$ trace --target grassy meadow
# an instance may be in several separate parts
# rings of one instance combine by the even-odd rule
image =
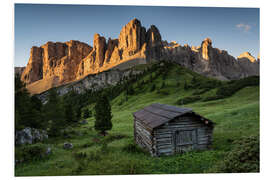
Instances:
[[[204,99],[215,95],[218,89],[217,87],[209,88],[204,91],[199,87],[193,87],[185,88],[186,84],[192,84],[193,77],[196,73],[190,71],[179,66],[170,66],[166,76],[157,75],[157,71],[148,73],[136,82],[132,84],[134,93],[126,98],[125,91],[111,101],[113,129],[105,137],[98,135],[94,128],[94,116],[87,119],[88,124],[83,125],[81,124],[67,128],[67,135],[55,138],[50,138],[41,145],[52,148],[52,154],[47,157],[42,159],[38,159],[16,165],[15,170],[15,176],[37,176],[80,175],[100,175],[123,174],[170,174],[219,172],[214,167],[223,160],[227,152],[230,152],[234,147],[233,141],[253,135],[255,136],[259,135],[259,86],[247,86],[238,90],[230,96],[214,100],[206,100]],[[188,107],[216,123],[214,130],[212,149],[205,151],[197,151],[165,157],[152,157],[134,144],[133,137],[133,117],[132,113],[152,103],[160,103],[183,107]],[[179,104],[179,99],[195,95],[200,95],[200,99],[194,101],[194,102]],[[215,81],[198,75],[199,80],[196,82],[205,83]],[[69,142],[73,144],[73,148],[69,150],[62,149],[65,142]],[[86,108],[93,111],[94,104],[89,104]],[[16,147],[15,151],[20,151],[20,147]],[[165,84],[164,88],[160,89],[163,83]],[[138,81],[144,81],[143,85]]]

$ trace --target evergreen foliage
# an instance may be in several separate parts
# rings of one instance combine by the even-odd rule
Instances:
[[[223,161],[219,162],[216,166],[209,170],[211,172],[235,173],[236,173],[259,172],[260,168],[260,162],[259,164],[260,156],[259,136],[251,136],[249,137],[245,137],[237,140],[233,142],[234,147],[231,151],[227,152]]]
[[[84,119],[86,119],[90,117],[91,117],[91,113],[88,108],[85,108],[83,112],[84,112],[83,115]]]
[[[107,130],[111,130],[112,129],[112,125],[111,118],[112,120],[111,107],[108,99],[103,93],[99,98],[94,108],[95,110],[95,130],[100,132],[101,134],[105,136]]]
[[[44,108],[45,112],[45,116],[47,120],[50,124],[49,125],[49,135],[54,136],[59,136],[62,129],[63,129],[67,126],[67,122],[65,118],[64,109],[59,97],[55,89],[51,89],[49,92],[48,102],[45,104]]]
[[[65,104],[64,109],[65,107],[65,118],[68,124],[69,123],[70,124],[75,122],[75,113],[72,105],[70,104]]]
[[[150,90],[151,92],[155,91],[156,87],[155,83],[154,85],[153,83]]]
[[[35,96],[30,97],[30,94],[25,87],[25,84],[20,80],[20,76],[16,75],[15,78],[15,129],[18,130],[22,129],[25,127],[29,127],[41,129],[45,129],[47,124],[44,120],[43,122],[42,111],[42,104],[40,100]]]

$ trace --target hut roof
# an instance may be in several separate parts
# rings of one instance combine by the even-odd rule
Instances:
[[[193,114],[201,117],[200,115],[196,114],[195,114],[191,108],[182,108],[174,106],[164,104],[154,103],[140,110],[133,113],[134,117],[141,121],[144,124],[151,129],[153,129],[165,123],[166,123],[175,118],[183,115],[189,113],[193,113]],[[201,118],[201,120],[205,121],[206,119],[212,126],[213,122],[205,118]]]

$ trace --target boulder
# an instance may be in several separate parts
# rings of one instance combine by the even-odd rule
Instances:
[[[85,120],[83,120],[79,123],[83,125],[88,124],[88,121],[84,119]]]
[[[16,131],[15,136],[15,143],[16,145],[31,144],[38,142],[41,142],[45,140],[46,139],[48,139],[48,135],[46,131],[44,130],[40,130],[33,128],[27,127],[20,131]]]
[[[52,149],[49,147],[48,147],[45,154],[48,155],[50,155],[52,153]]]
[[[69,143],[65,142],[63,146],[64,149],[72,149],[73,148],[73,144],[71,143]]]

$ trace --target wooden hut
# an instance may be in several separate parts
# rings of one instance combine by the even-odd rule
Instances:
[[[133,113],[134,119],[134,138],[136,143],[143,148],[150,152],[152,156],[171,155],[176,153],[180,153],[192,150],[204,150],[210,148],[212,141],[212,135],[214,126],[213,122],[197,114],[188,108],[181,108],[173,106],[162,104],[155,103],[142,109],[138,111]]]

